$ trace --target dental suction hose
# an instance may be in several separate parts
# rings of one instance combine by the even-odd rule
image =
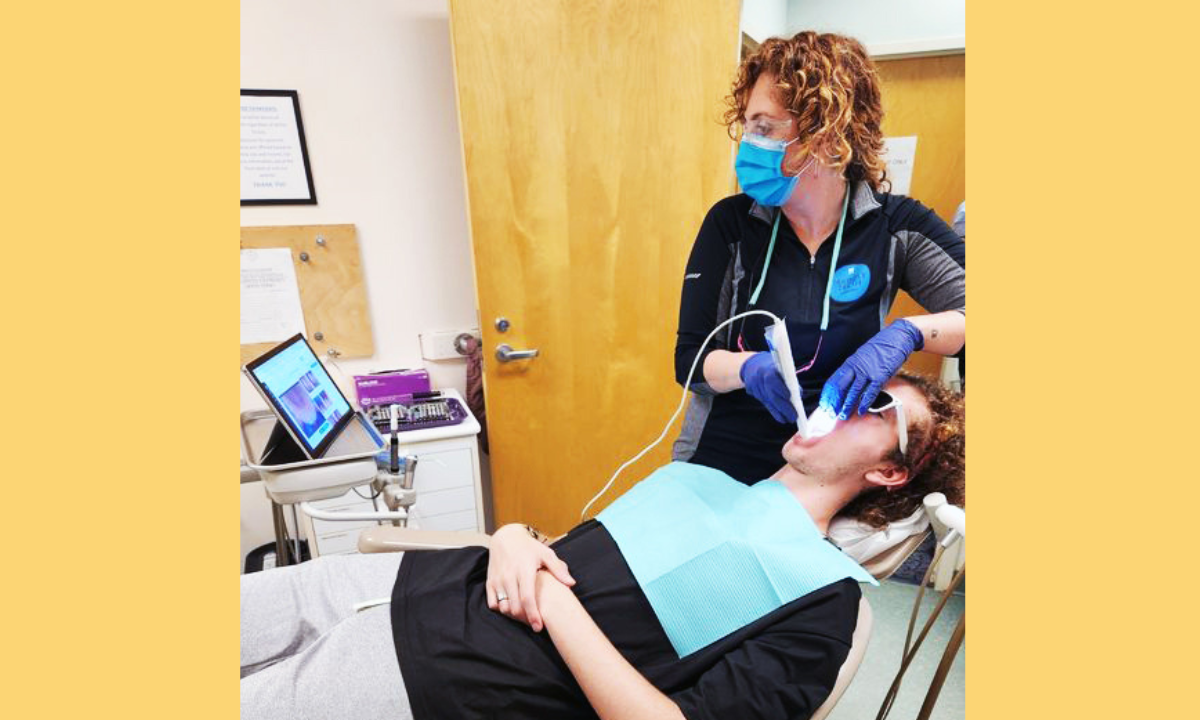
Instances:
[[[639,460],[663,440],[686,404],[689,390],[696,369],[704,350],[719,330],[737,320],[757,314],[766,316],[776,323],[783,322],[779,317],[766,310],[751,310],[733,316],[717,325],[704,340],[696,354],[683,386],[682,396],[679,404],[658,438],[631,459],[619,466],[602,489],[586,504],[581,513],[581,520],[586,519],[590,508],[608,491],[619,475],[625,468]]]
[[[919,586],[908,625],[899,668],[881,704],[876,720],[885,720],[893,707],[906,671],[953,593],[965,576],[965,565],[956,571],[922,628],[914,643],[913,636],[923,596],[937,567],[943,558],[945,550],[959,538],[965,539],[965,510],[947,503],[945,495],[935,492],[926,496],[924,504],[935,533],[942,536],[936,545],[933,557]],[[965,631],[965,612],[960,618],[946,647],[917,719],[922,720],[928,718],[954,656],[961,644]]]

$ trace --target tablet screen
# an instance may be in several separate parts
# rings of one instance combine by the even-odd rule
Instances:
[[[277,411],[289,424],[294,434],[314,458],[320,456],[352,415],[351,407],[324,367],[301,335],[296,335],[267,354],[247,365],[247,369],[257,382]]]

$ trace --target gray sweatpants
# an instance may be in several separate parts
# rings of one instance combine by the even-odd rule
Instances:
[[[353,604],[390,596],[403,553],[329,556],[296,565],[241,576],[241,720],[269,719],[411,720],[412,715],[394,649],[388,603],[354,613]]]

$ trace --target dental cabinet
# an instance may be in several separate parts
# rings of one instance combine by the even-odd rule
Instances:
[[[398,437],[401,456],[417,456],[413,483],[417,497],[409,512],[408,527],[426,530],[485,532],[485,518],[482,492],[480,452],[477,437],[482,427],[467,408],[467,417],[460,424],[400,432]],[[364,529],[384,522],[369,520],[350,521],[314,519],[295,505],[301,536],[307,538],[310,556],[356,553],[359,533]],[[373,501],[370,484],[364,484],[338,497],[308,502],[313,508],[329,512],[349,512],[362,513],[388,510],[381,496]],[[463,403],[461,394],[453,389],[444,389],[442,393]],[[286,514],[292,516],[290,508]]]
[[[478,436],[480,425],[468,409],[468,418],[456,425],[401,432],[399,436],[401,456],[414,455],[418,458],[413,483],[418,498],[410,510],[409,527],[430,530],[485,532]],[[380,523],[372,521],[330,521],[314,519],[300,512],[300,523],[313,557],[356,552],[358,535],[364,529]],[[370,486],[360,486],[340,497],[310,503],[321,510],[366,512],[387,509],[380,497],[372,503]],[[462,396],[455,389],[444,389],[442,393],[463,402]]]

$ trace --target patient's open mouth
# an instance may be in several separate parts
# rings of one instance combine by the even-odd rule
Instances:
[[[791,439],[790,442],[800,447],[810,447],[821,441],[827,435],[815,436],[811,436],[807,438],[802,437],[798,431]]]

